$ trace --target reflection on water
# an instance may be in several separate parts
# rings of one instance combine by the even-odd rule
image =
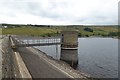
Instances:
[[[89,74],[94,77],[109,78],[117,78],[118,76],[118,39],[106,38],[79,38],[78,41],[79,41],[78,52],[78,60],[79,58],[78,63],[79,61],[78,67],[77,69]],[[48,55],[54,57],[52,58],[59,59],[60,57],[60,45],[56,46],[57,45],[53,45],[51,46],[45,46],[35,47],[37,48],[48,54]]]

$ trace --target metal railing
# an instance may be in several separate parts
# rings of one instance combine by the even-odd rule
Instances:
[[[12,38],[16,46],[21,47],[34,46],[39,46],[52,45],[61,44],[61,39],[59,38],[44,38],[34,39],[36,38],[32,39],[22,39]]]

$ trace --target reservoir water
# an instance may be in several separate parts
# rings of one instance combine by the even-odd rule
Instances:
[[[78,47],[78,58],[79,63],[77,69],[90,75],[93,77],[100,78],[118,78],[118,39],[108,38],[79,38],[78,41],[79,46]],[[60,59],[60,45],[54,45],[50,46],[44,46],[34,47],[44,52],[48,55],[56,59]]]

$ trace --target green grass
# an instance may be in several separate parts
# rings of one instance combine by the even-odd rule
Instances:
[[[94,30],[93,31],[93,32],[84,31],[84,28],[86,27],[81,27],[83,28],[79,28],[78,32],[79,30],[79,34],[80,32],[82,36],[87,36],[85,35],[90,36],[103,36],[103,37],[107,36],[112,32],[116,32],[117,34],[118,30],[116,27],[88,27]]]
[[[28,28],[24,27],[20,28],[8,28],[4,29],[6,28],[2,29],[3,35],[11,34],[12,35],[26,35],[39,36],[45,36],[46,35],[56,33],[61,31],[56,29],[40,28],[38,28],[34,27],[36,28],[32,27]]]
[[[2,33],[2,28],[0,28],[0,36]]]
[[[24,35],[39,36],[44,36],[42,37],[49,36],[57,36],[61,35],[59,34],[61,30],[64,30],[64,27],[50,27],[52,28],[44,27],[17,27],[15,28],[3,28],[2,30],[2,34],[5,35],[9,34],[16,35]],[[73,30],[73,29],[78,31],[81,36],[108,36],[108,34],[112,32],[116,32],[117,34],[118,30],[116,27],[88,27],[94,30],[92,31],[94,32],[89,32],[84,30],[85,27],[74,27],[70,28]],[[66,29],[68,29],[67,27]]]

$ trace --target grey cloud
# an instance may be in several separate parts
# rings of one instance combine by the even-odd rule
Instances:
[[[120,26],[120,2],[119,0],[118,7],[118,23]]]
[[[69,12],[67,12],[68,9],[66,7],[72,7],[72,6],[68,5],[69,2],[65,2],[63,1],[63,2],[57,2],[57,1],[53,1],[53,0],[49,1],[49,3],[48,3],[49,5],[43,4],[41,3],[41,1],[39,3],[37,1],[34,1],[34,0],[10,0],[8,1],[8,0],[1,0],[1,2],[0,2],[0,7],[3,7],[3,8],[5,11],[0,11],[0,15],[6,15],[6,16],[10,16],[15,18],[16,17],[17,20],[17,16],[18,14],[30,14],[30,15],[37,16],[37,17],[47,18],[47,19],[50,19],[53,20],[55,23],[56,21],[69,21],[69,23],[72,23],[72,24],[81,24],[81,23],[84,23],[84,24],[117,24],[118,21],[117,21],[117,18],[118,16],[115,14],[114,10],[108,10],[109,12],[112,12],[107,14],[107,12],[103,13],[102,10],[97,10],[98,12],[96,12],[96,10],[91,13],[87,14],[86,16],[82,16],[80,17],[79,15],[77,18],[75,15],[80,13],[76,13],[76,12],[74,12],[74,10],[73,10],[74,8],[73,9],[70,9],[70,11]],[[60,9],[64,10],[63,13],[60,13],[56,11],[59,11],[59,7]],[[74,14],[72,16],[70,12],[73,12]],[[44,6],[48,6],[45,9]],[[73,5],[73,7],[77,5]],[[79,7],[78,7],[78,10],[79,10]],[[2,8],[0,8],[1,10]],[[43,6],[43,5],[45,5]],[[67,10],[65,11],[65,10]],[[103,1],[103,0],[102,0]],[[75,7],[76,8],[76,7]],[[84,8],[84,7],[83,7]],[[65,9],[64,8],[65,8]],[[58,10],[57,9],[58,9]]]
[[[105,25],[109,24],[110,25],[114,24],[118,24],[117,21],[118,23],[117,19],[114,19],[113,21],[113,17],[111,18],[107,16],[102,15],[104,16],[96,15],[90,15],[92,16],[88,16],[81,18],[79,18],[73,21],[74,23],[79,24],[94,24],[103,25],[101,24]],[[114,18],[115,18],[115,17],[114,16]]]
[[[28,6],[27,9],[28,12],[33,15],[40,16],[48,18],[59,19],[57,18],[65,17],[61,15],[56,13],[57,12],[54,12],[51,10],[57,7],[58,6],[54,5],[56,3],[51,3],[51,7],[47,9],[41,8],[43,7],[39,4],[35,3],[31,3],[26,6]]]
[[[20,2],[16,1],[11,1],[8,3],[9,2],[4,2],[4,4],[6,4],[9,10],[10,8],[11,10],[11,11],[10,14],[8,15],[12,14],[11,15],[15,14],[13,15],[18,15],[14,12],[18,12],[25,14],[26,13],[33,15],[38,16],[49,18],[53,18],[54,19],[62,17],[61,15],[55,13],[50,10],[47,10],[43,9],[41,5],[36,2],[28,2],[18,1]],[[56,6],[52,5],[52,9],[53,8]],[[11,13],[12,12],[13,12],[15,13]]]

